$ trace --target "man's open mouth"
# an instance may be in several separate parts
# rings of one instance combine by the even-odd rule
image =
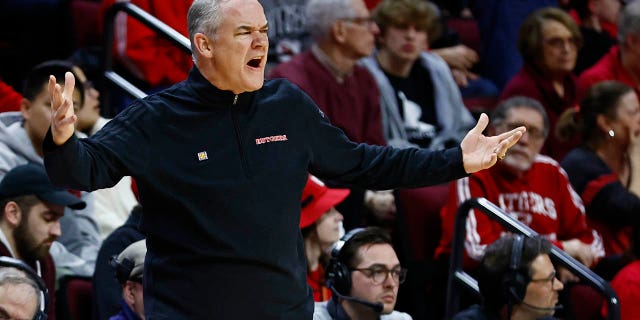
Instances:
[[[262,57],[257,57],[252,59],[246,64],[249,66],[255,68],[259,68],[261,64],[262,60]]]

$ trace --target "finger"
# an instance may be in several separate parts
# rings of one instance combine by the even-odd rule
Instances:
[[[507,139],[507,148],[509,148],[516,144],[518,141],[522,136],[525,133],[526,129],[525,127],[520,127],[523,129],[519,130],[517,129],[519,128],[513,129],[516,130],[512,136]]]
[[[50,101],[52,110],[57,110],[60,106],[62,102],[62,96],[61,89],[60,85],[55,82],[55,77],[53,77],[53,84],[51,81],[52,79],[50,78],[49,88],[50,92],[51,102]]]
[[[48,91],[50,96],[52,107],[55,105],[56,97],[55,93],[56,93],[55,87],[56,85],[56,80],[55,76],[51,75],[50,74],[48,85]]]
[[[66,98],[62,97],[62,101],[59,105],[59,107],[55,110],[54,111],[54,119],[58,120],[59,121],[65,118],[67,114],[68,109],[70,108],[71,104]]]
[[[522,135],[526,132],[526,127],[522,126],[501,134],[497,136],[498,140],[498,141],[502,142],[502,141],[511,139],[509,147],[510,147],[517,142]]]
[[[482,113],[480,116],[478,121],[476,125],[473,129],[471,129],[469,133],[477,134],[480,135],[484,131],[487,126],[489,122],[488,115],[487,117],[486,113]],[[501,140],[505,138],[500,139]]]
[[[70,124],[75,124],[77,117],[76,115],[72,115],[74,116],[64,118],[58,121],[57,124],[59,127],[63,127]]]
[[[72,73],[70,72],[66,72],[65,75],[65,79],[63,95],[68,101],[71,101],[74,90],[75,84],[75,79]]]
[[[468,80],[466,76],[462,76],[460,81],[459,86],[466,88],[468,85]]]
[[[469,53],[468,58],[474,63],[478,62],[479,60],[479,56],[474,50],[470,49],[469,48]]]
[[[505,158],[504,157],[509,148],[513,146],[519,140],[522,135],[523,134],[519,131],[515,131],[513,135],[509,136],[508,138],[501,141],[497,149],[497,154],[499,159]]]

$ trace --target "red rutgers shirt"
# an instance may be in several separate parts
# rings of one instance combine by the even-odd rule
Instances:
[[[479,197],[486,198],[561,248],[559,241],[569,240],[576,238],[590,245],[597,259],[605,255],[600,234],[587,226],[583,204],[579,196],[572,188],[564,171],[556,161],[546,156],[538,155],[530,169],[520,178],[513,176],[500,164],[451,183],[447,203],[441,211],[442,223],[442,237],[436,252],[438,258],[451,252],[455,215],[460,204],[470,198]],[[467,217],[465,246],[466,256],[478,261],[482,258],[486,246],[500,237],[506,231],[500,224],[479,211],[475,210]]]

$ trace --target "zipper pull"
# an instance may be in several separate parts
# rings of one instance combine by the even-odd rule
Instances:
[[[234,97],[233,104],[234,107],[237,103],[238,97],[237,93]]]

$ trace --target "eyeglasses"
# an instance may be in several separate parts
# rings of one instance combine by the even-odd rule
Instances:
[[[401,284],[406,280],[407,269],[401,267],[397,267],[390,270],[385,267],[372,267],[368,268],[355,268],[350,270],[355,271],[359,271],[363,273],[367,277],[372,279],[374,284],[380,284],[387,280],[389,274],[392,278],[392,279],[400,284]]]
[[[349,22],[362,26],[366,27],[370,27],[375,24],[373,17],[367,16],[363,16],[361,17],[357,17],[345,18],[339,19],[342,21]]]
[[[501,124],[495,124],[497,125],[501,125],[503,126],[509,131],[517,128],[523,126],[527,129],[526,130],[525,134],[529,134],[528,135],[530,139],[538,140],[542,140],[546,137],[546,133],[541,129],[534,127],[521,123],[503,123]]]
[[[555,279],[556,279],[556,271],[554,270],[550,275],[549,277],[541,279],[531,279],[530,282],[549,282],[551,283],[551,287],[553,287]]]
[[[565,38],[558,37],[555,37],[544,40],[545,44],[555,49],[559,50],[563,49],[568,45],[571,49],[575,49],[579,46],[579,42],[577,38],[573,37]]]

